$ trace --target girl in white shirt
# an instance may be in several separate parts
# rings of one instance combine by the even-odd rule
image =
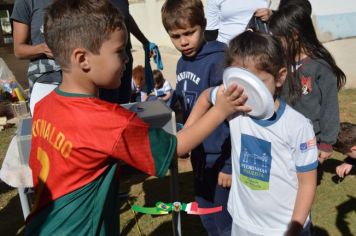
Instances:
[[[271,35],[247,31],[232,39],[226,52],[226,61],[228,66],[243,68],[256,75],[264,84],[273,96],[274,100],[274,114],[271,118],[264,120],[256,119],[240,113],[233,116],[229,121],[232,151],[232,184],[228,204],[228,210],[233,219],[232,235],[253,236],[307,236],[311,235],[310,224],[311,226],[310,212],[315,194],[317,179],[317,149],[315,136],[312,125],[309,120],[289,106],[279,97],[280,92],[287,75],[286,62],[280,40]],[[203,93],[196,103],[185,126],[187,127],[208,111],[214,101],[214,93],[217,89]]]

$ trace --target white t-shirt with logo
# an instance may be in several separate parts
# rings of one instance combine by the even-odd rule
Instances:
[[[228,209],[233,219],[234,223],[252,233],[271,236],[284,234],[291,219],[294,208],[298,187],[297,173],[314,170],[318,166],[316,141],[312,125],[310,121],[282,101],[280,101],[279,109],[270,120],[256,120],[246,116],[239,116],[229,121],[232,143],[232,185],[229,198]],[[310,221],[310,217],[307,218],[305,225]]]

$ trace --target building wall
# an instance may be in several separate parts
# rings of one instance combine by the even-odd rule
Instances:
[[[347,38],[356,36],[356,0],[310,0],[313,10],[313,21],[320,41],[326,42],[338,39]]]
[[[312,17],[319,39],[323,42],[344,38],[352,37],[356,36],[356,0],[310,0],[313,8],[313,12]],[[140,28],[149,40],[163,46],[172,46],[170,40],[161,23],[161,15],[160,10],[165,0],[141,0],[137,3],[130,3],[130,11]],[[271,6],[275,9],[278,5],[278,0],[272,0]],[[139,45],[140,43],[132,37],[133,41],[133,44]],[[202,0],[205,7],[207,0]]]

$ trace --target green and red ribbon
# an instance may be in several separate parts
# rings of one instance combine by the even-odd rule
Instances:
[[[143,213],[143,214],[160,215],[168,214],[172,211],[178,212],[180,211],[184,211],[188,213],[186,214],[203,215],[216,213],[222,211],[222,206],[215,207],[209,208],[199,208],[198,203],[196,202],[187,203],[175,202],[171,203],[157,202],[155,207],[144,207],[136,205],[133,205],[132,208],[133,211]]]

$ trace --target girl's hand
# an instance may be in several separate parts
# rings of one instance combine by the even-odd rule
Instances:
[[[347,163],[344,163],[336,167],[336,173],[340,178],[344,178],[347,174],[349,174],[353,166],[352,165]]]
[[[222,114],[226,115],[226,117],[234,113],[239,112],[250,112],[251,108],[244,103],[247,101],[247,96],[243,94],[243,88],[239,87],[235,84],[231,84],[227,89],[224,89],[224,85],[220,85],[217,92],[216,99],[215,107],[220,110]]]

